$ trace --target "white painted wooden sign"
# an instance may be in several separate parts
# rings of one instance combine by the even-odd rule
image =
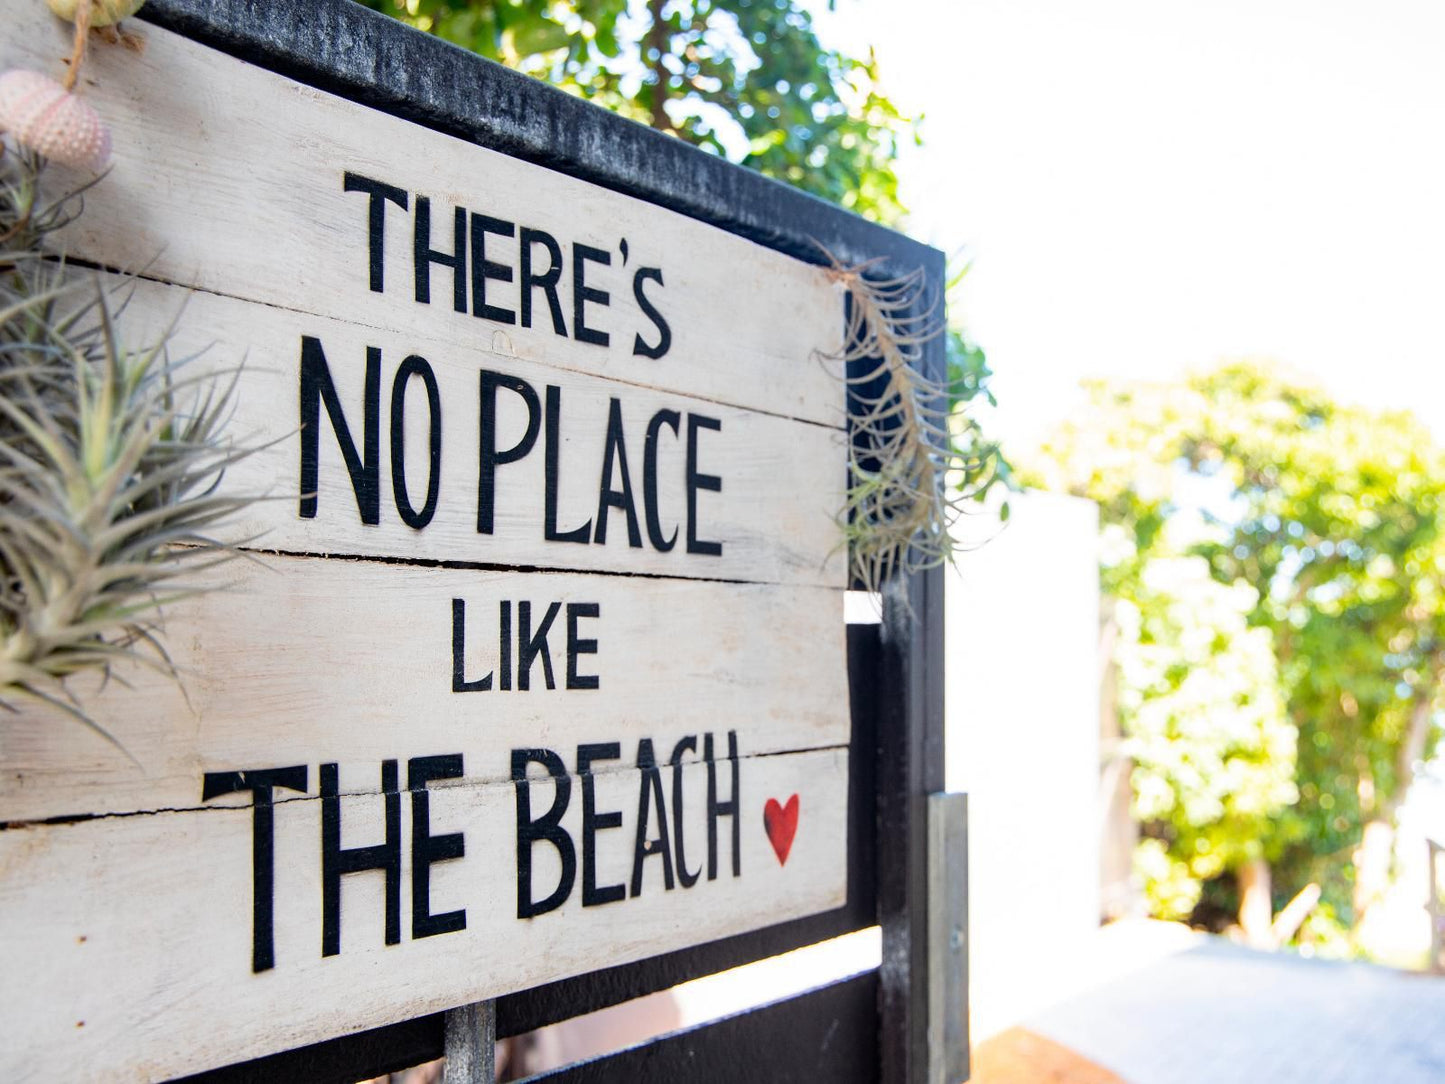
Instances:
[[[64,239],[67,253],[103,267],[139,270],[122,323],[132,341],[150,342],[181,313],[171,350],[238,377],[233,435],[261,450],[227,474],[227,487],[268,496],[235,529],[256,556],[223,569],[224,588],[167,608],[163,638],[183,676],[181,687],[147,671],[75,690],[120,749],[61,715],[29,706],[0,720],[0,1068],[6,1079],[155,1079],[184,1074],[459,1005],[842,905],[845,891],[848,714],[842,605],[846,558],[835,521],[845,478],[843,390],[827,361],[842,331],[842,302],[818,270],[663,209],[363,108],[139,23],[143,52],[94,45],[82,90],[114,129],[115,164]],[[55,72],[68,30],[33,0],[0,0],[0,66]]]

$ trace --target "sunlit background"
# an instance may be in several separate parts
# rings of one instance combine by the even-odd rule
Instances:
[[[924,114],[922,148],[905,147],[899,169],[911,232],[950,253],[966,247],[977,263],[962,297],[969,326],[993,362],[1004,434],[1029,438],[1067,412],[1083,376],[1163,377],[1224,356],[1271,356],[1313,373],[1340,396],[1414,409],[1439,432],[1445,432],[1445,325],[1438,317],[1445,292],[1445,7],[1427,0],[1221,0],[1205,3],[1188,0],[967,0],[839,0],[835,11],[814,5],[823,37],[859,54],[876,49],[885,88],[905,111]]]
[[[998,404],[983,420],[1017,465],[1071,420],[1086,430],[1054,448],[1065,460],[1107,462],[1113,436],[1094,431],[1081,379],[1178,384],[1189,373],[1239,358],[1271,363],[1347,406],[1412,412],[1445,444],[1445,327],[1439,317],[1445,290],[1445,8],[1430,2],[1103,0],[1085,5],[1062,0],[867,3],[813,6],[824,39],[858,55],[875,50],[885,90],[905,113],[923,114],[923,145],[904,147],[898,168],[910,232],[973,263],[965,287],[954,296],[955,313],[987,354]],[[1430,947],[1428,839],[1445,840],[1445,768],[1435,760],[1416,764],[1389,864],[1390,887],[1365,929],[1331,891],[1290,940],[1294,951],[1355,955],[1408,967],[1423,967]],[[1234,641],[1213,677],[1183,642],[1200,628],[1166,630],[1183,639],[1114,648],[1126,698],[1142,652],[1155,651],[1154,665],[1183,665],[1222,702],[1241,688],[1252,595],[1209,583],[1207,565],[1181,556],[1195,543],[1225,534],[1184,513],[1170,523],[1180,536],[1143,576],[1185,607]],[[1079,539],[1056,526],[1044,533],[1025,525],[1014,545],[1035,563],[987,553],[965,560],[964,575],[989,615],[1007,614],[1014,603],[990,597],[991,570],[1025,575],[1049,560],[1049,542]],[[960,779],[976,792],[1004,749],[998,739],[973,736],[954,752]],[[1031,665],[1019,663],[1015,698],[983,692],[990,728],[1027,723]],[[1171,471],[1178,496],[1230,521],[1228,485]],[[1103,532],[1105,637],[1117,609],[1109,596],[1110,548],[1129,532],[1110,528],[1107,507]],[[1380,491],[1432,518],[1434,497],[1385,479]],[[1019,951],[1013,944],[982,968],[1002,996]],[[1335,843],[1334,867],[1353,879],[1361,861],[1347,832]],[[1193,792],[1245,793],[1238,774],[1215,764],[1217,779]],[[1147,808],[1150,771],[1134,767],[1134,812]],[[1170,916],[1163,873],[1150,886],[1150,910]],[[1029,653],[1027,626],[1015,628],[1013,657]],[[961,623],[958,638],[984,653],[990,646]],[[1009,665],[1011,652],[1000,650],[976,675]],[[1134,861],[1134,885],[1151,858],[1148,840]],[[1147,713],[1126,708],[1122,724],[1142,729]],[[1439,724],[1438,698],[1426,678],[1432,729]],[[1104,910],[1112,909],[1105,830]],[[1351,773],[1353,750],[1337,747],[1332,756]],[[1427,450],[1427,472],[1442,467],[1436,448]],[[1107,492],[1073,476],[1073,491]],[[1049,475],[1069,489],[1067,468]],[[1421,606],[1436,621],[1439,599]],[[1000,924],[1015,914],[1000,903]]]

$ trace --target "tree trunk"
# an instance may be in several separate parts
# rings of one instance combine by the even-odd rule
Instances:
[[[1424,756],[1432,711],[1430,694],[1425,692],[1418,695],[1412,709],[1408,730],[1402,741],[1397,757],[1395,785],[1386,799],[1379,805],[1377,815],[1365,824],[1361,842],[1353,857],[1356,874],[1353,897],[1355,934],[1360,934],[1374,907],[1383,900],[1389,888],[1391,859],[1395,834],[1395,818],[1414,780],[1415,766]]]
[[[1365,823],[1361,842],[1354,852],[1355,882],[1353,894],[1354,918],[1354,930],[1358,934],[1366,924],[1373,908],[1383,900],[1389,887],[1389,877],[1394,838],[1394,826],[1390,820],[1377,818]]]
[[[669,74],[664,62],[668,44],[664,13],[664,0],[649,0],[648,7],[651,19],[647,40],[648,49],[653,53],[650,66],[655,81],[652,88],[652,101],[650,111],[650,126],[660,131],[673,132],[673,125],[665,109],[667,98],[667,82]]]
[[[1320,886],[1315,883],[1309,883],[1275,916],[1272,926],[1271,936],[1273,944],[1276,948],[1285,944],[1293,938],[1318,903],[1322,893]]]
[[[1268,862],[1262,858],[1254,858],[1245,863],[1237,872],[1240,901],[1238,920],[1247,944],[1257,948],[1274,948],[1275,944],[1272,928],[1273,920],[1272,897],[1272,875]]]
[[[1139,841],[1139,827],[1132,814],[1132,762],[1121,753],[1123,737],[1117,709],[1118,666],[1113,657],[1120,629],[1113,615],[1114,599],[1106,595],[1100,598],[1101,623],[1098,656],[1100,701],[1099,706],[1100,734],[1099,824],[1100,918],[1105,922],[1145,913],[1145,903],[1133,873],[1133,857]]]

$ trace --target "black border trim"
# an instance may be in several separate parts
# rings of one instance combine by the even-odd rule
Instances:
[[[903,271],[923,265],[942,275],[942,253],[826,202],[600,108],[429,35],[419,34],[385,15],[346,0],[149,0],[138,17],[247,61],[340,96],[451,135],[666,207],[811,263],[824,262],[818,243],[849,264],[879,257]]]
[[[670,1084],[729,1084],[744,1081],[778,1084],[851,1084],[875,1080],[879,1053],[876,1020],[878,972],[870,971],[759,1008],[665,1036],[607,1056],[528,1078],[536,1084]]]
[[[141,18],[251,63],[394,116],[661,206],[810,263],[826,262],[821,246],[847,264],[875,260],[882,272],[924,271],[932,285],[944,282],[945,256],[928,246],[404,26],[351,0],[149,0]],[[850,675],[855,703],[850,788],[849,904],[833,912],[511,995],[498,1000],[499,1034],[514,1033],[651,992],[691,978],[880,922],[884,927],[884,966],[879,972],[841,985],[877,996],[872,1030],[857,1021],[851,1028],[870,1037],[863,1079],[912,1080],[926,1054],[927,954],[924,908],[926,892],[926,791],[937,788],[942,769],[942,575],[936,571],[914,578],[908,607],[892,606],[882,648],[876,630],[850,630]],[[443,1049],[443,1017],[436,1014],[185,1078],[193,1084],[276,1080],[345,1081],[425,1061]],[[941,343],[931,343],[924,366],[936,377],[942,370]]]

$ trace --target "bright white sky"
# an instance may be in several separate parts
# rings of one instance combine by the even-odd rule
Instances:
[[[900,163],[914,234],[950,252],[967,245],[976,259],[962,311],[994,367],[1001,406],[995,425],[1007,437],[1027,437],[1067,413],[1082,376],[1116,374],[1165,377],[1224,356],[1271,356],[1309,372],[1343,396],[1382,406],[1413,407],[1445,438],[1445,38],[1445,4],[1430,0],[839,0],[836,14],[817,13],[824,40],[848,50],[877,49],[887,92],[906,109],[924,111],[926,146]]]
[[[824,42],[853,52],[877,49],[887,92],[906,110],[925,112],[925,145],[899,165],[915,235],[950,253],[967,246],[976,261],[964,292],[963,315],[994,367],[1000,408],[990,425],[1008,441],[1028,441],[1067,414],[1086,375],[1168,378],[1226,356],[1270,356],[1313,375],[1340,396],[1380,407],[1413,408],[1445,441],[1445,3],[1440,0],[838,0],[835,14],[813,1]],[[1417,794],[1412,815],[1445,832],[1445,781]]]

